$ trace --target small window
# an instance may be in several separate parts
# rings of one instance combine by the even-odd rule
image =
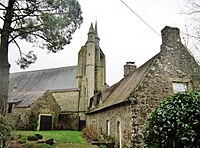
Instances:
[[[187,90],[187,83],[175,82],[173,82],[173,92],[175,93],[179,92],[183,92]]]
[[[94,119],[92,119],[91,126],[92,128],[96,129],[96,120]]]

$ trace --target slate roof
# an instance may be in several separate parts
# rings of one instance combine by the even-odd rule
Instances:
[[[128,98],[130,95],[137,87],[144,78],[147,72],[152,64],[155,60],[157,58],[158,54],[156,55],[144,64],[138,68],[132,73],[120,80],[120,81],[109,88],[102,92],[102,103],[98,105],[98,106],[91,109],[90,109],[89,113],[95,112],[111,106],[121,103],[125,101],[128,101]]]
[[[20,72],[16,73],[12,73],[10,74],[9,85],[9,96],[8,103],[14,102],[18,104],[17,106],[20,107],[27,106],[29,105],[35,100],[41,96],[48,90],[60,90],[73,89],[77,89],[76,77],[77,73],[77,66],[70,66],[68,67],[64,67],[58,68],[48,69],[33,71]],[[16,84],[17,87],[16,92],[13,92],[13,88],[14,88]]]
[[[25,92],[19,93],[21,92],[15,93],[11,93],[9,94],[9,98],[8,103],[14,103],[16,107],[27,107],[34,101],[44,94],[47,91],[36,91],[34,92]]]

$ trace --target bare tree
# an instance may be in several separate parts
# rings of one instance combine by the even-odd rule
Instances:
[[[187,41],[188,43],[188,41],[191,37],[193,42],[191,43],[191,47],[189,47],[194,49],[192,50],[195,50],[199,52],[200,55],[200,1],[198,0],[185,0],[185,7],[183,8],[182,9],[183,14],[187,15],[187,17],[188,15],[191,23],[186,25],[186,30],[188,31],[184,34],[186,34],[186,38],[188,38]],[[200,60],[199,58],[198,60]]]

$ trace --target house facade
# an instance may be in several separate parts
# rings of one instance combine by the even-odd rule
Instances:
[[[200,66],[188,50],[181,42],[179,29],[166,26],[161,32],[162,36],[162,43],[160,47],[160,52],[150,59],[144,64],[137,68],[132,63],[124,66],[129,70],[125,70],[124,78],[109,88],[90,99],[90,108],[87,114],[87,127],[94,126],[104,134],[109,135],[115,139],[117,147],[142,147],[143,134],[143,130],[146,118],[160,102],[164,98],[174,93],[189,90],[200,90]]]

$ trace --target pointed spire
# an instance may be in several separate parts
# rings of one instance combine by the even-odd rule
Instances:
[[[93,23],[91,23],[91,25],[89,29],[89,33],[95,33],[93,26]]]
[[[88,39],[86,43],[88,42],[92,42],[95,43],[96,42],[95,39],[95,31],[93,27],[93,23],[91,23],[91,25],[89,29],[88,35]]]
[[[97,25],[97,21],[96,19],[95,26],[95,32],[97,38],[98,36]]]
[[[100,38],[98,36],[97,24],[97,20],[96,19],[95,26],[95,33],[96,37],[95,35],[95,41],[98,46],[99,44]]]

